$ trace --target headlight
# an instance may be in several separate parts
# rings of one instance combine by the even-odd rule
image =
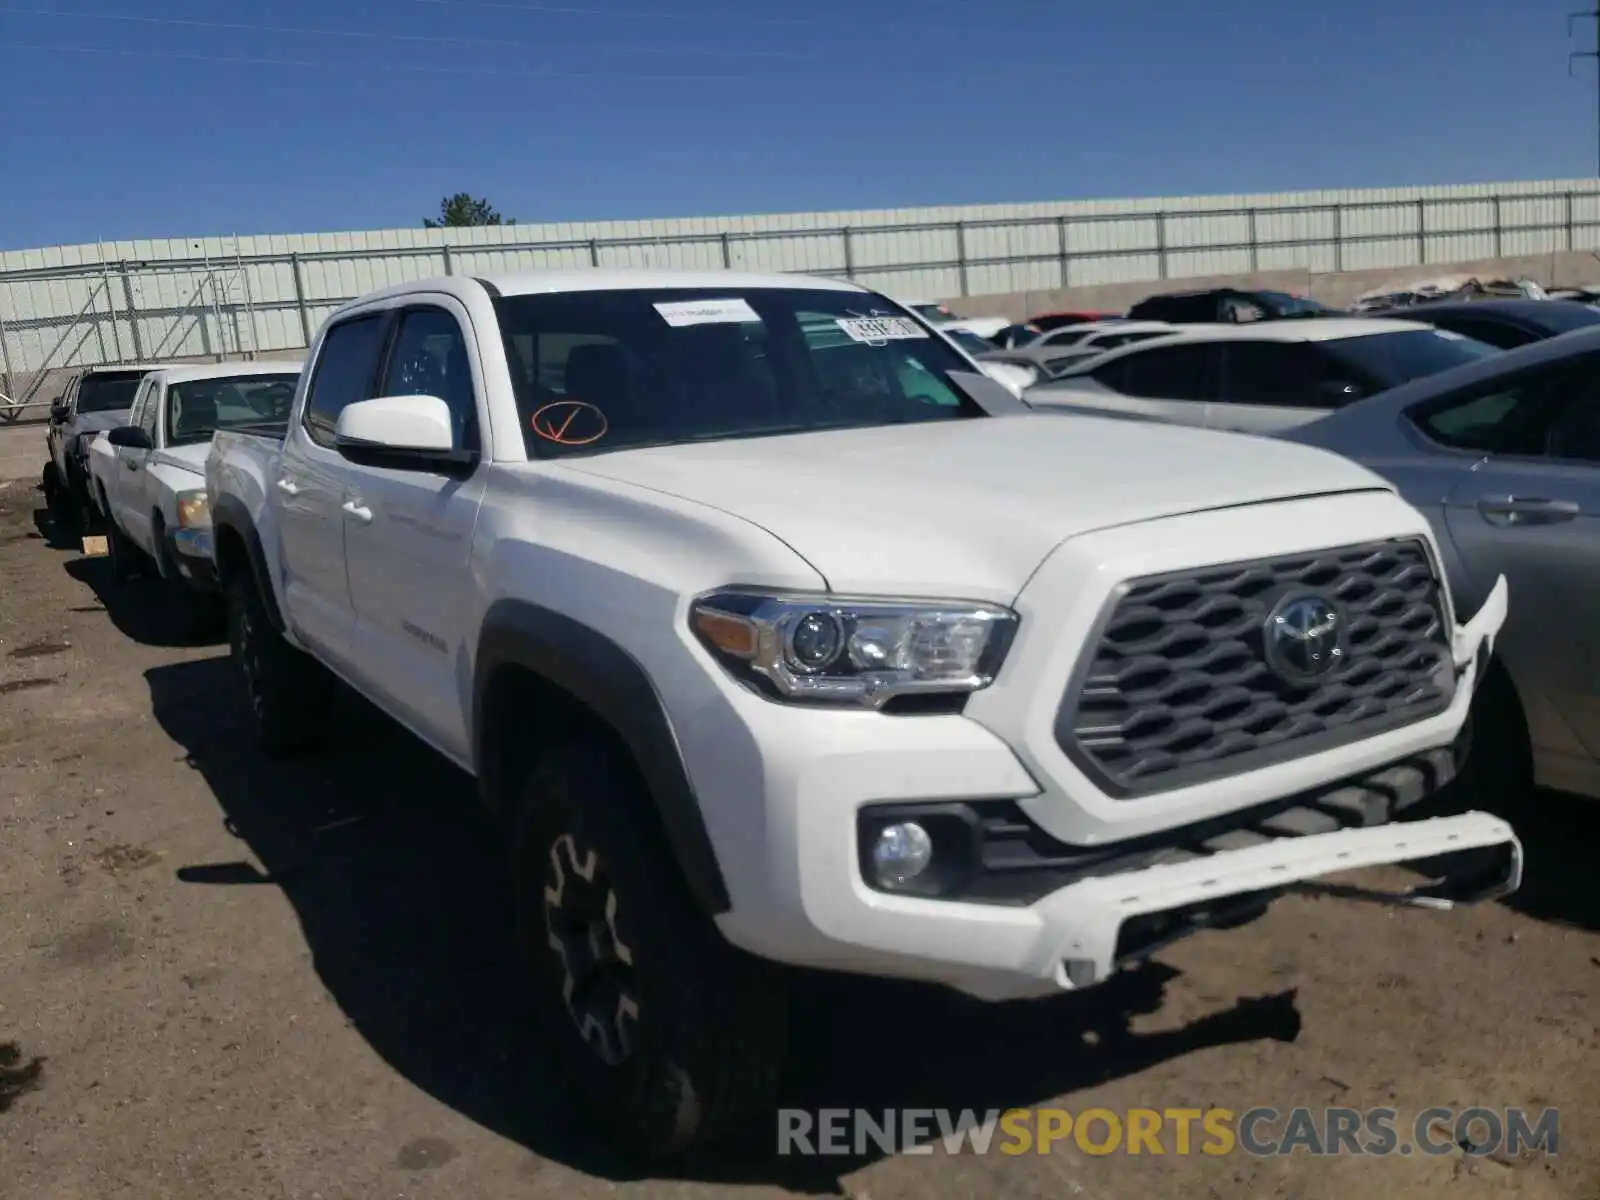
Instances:
[[[209,528],[211,524],[207,491],[197,489],[180,492],[176,498],[178,523],[180,528]]]
[[[962,694],[990,685],[1012,640],[1018,619],[1009,609],[984,604],[863,599],[823,595],[772,595],[732,589],[697,599],[690,607],[690,624],[700,641],[732,674],[776,698],[880,708],[892,698],[910,694]]]

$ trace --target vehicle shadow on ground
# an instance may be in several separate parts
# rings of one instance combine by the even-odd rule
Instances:
[[[616,1181],[655,1177],[776,1185],[819,1194],[839,1194],[839,1177],[879,1157],[804,1159],[777,1155],[777,1122],[770,1116],[744,1141],[645,1172],[608,1154],[576,1116],[563,1082],[553,1075],[528,1010],[514,943],[505,854],[466,777],[354,697],[342,698],[336,750],[301,763],[265,762],[248,749],[234,677],[225,656],[154,668],[146,673],[156,718],[203,774],[241,846],[237,860],[186,865],[176,872],[203,904],[206,886],[277,886],[297,912],[320,978],[355,1028],[389,1064],[423,1092],[540,1156]],[[1158,1010],[1174,970],[1152,965],[1078,997],[994,1007],[931,989],[814,975],[799,977],[798,1020],[782,1104],[798,1107],[1001,1109],[1032,1105],[1202,1048],[1267,1039],[1293,1041],[1301,1028],[1293,992],[1256,998],[1175,1031],[1131,1033],[1130,1017]]]
[[[1465,791],[1448,809],[1477,808],[1497,815],[1512,826],[1524,848],[1524,871],[1520,889],[1502,901],[1510,908],[1535,919],[1582,930],[1600,932],[1600,889],[1595,882],[1595,853],[1600,844],[1600,801],[1540,788],[1523,797],[1488,797]]]
[[[153,573],[131,580],[117,580],[108,556],[78,558],[66,563],[64,569],[71,578],[90,587],[115,627],[127,638],[147,646],[175,648],[223,644],[227,640],[222,625],[202,635],[189,628],[183,607],[169,586]]]
[[[82,531],[77,524],[59,519],[51,514],[48,508],[41,505],[34,509],[32,516],[36,536],[51,549],[64,552],[82,552]]]

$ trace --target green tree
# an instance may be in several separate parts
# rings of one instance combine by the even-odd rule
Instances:
[[[515,219],[503,220],[501,214],[485,199],[472,197],[468,193],[462,192],[441,200],[438,219],[424,218],[423,224],[425,228],[460,227],[494,225],[515,225]]]

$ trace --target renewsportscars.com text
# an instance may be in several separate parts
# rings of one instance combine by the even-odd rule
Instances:
[[[785,1109],[778,1113],[778,1154],[808,1156],[862,1156],[868,1154],[931,1154],[939,1144],[949,1153],[1024,1155],[1075,1151],[1091,1155],[1225,1155],[1242,1153],[1255,1157],[1291,1155],[1438,1156],[1461,1152],[1474,1156],[1559,1153],[1559,1110],[1429,1107],[1406,1117],[1394,1108],[1296,1107],[1287,1109],[1259,1106],[1240,1111],[1222,1108],[1090,1108],[1077,1112],[1056,1108],[993,1110],[905,1109],[901,1110]]]

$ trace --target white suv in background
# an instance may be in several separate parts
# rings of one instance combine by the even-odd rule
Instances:
[[[1068,409],[1268,435],[1310,422],[1355,400],[1414,379],[1500,353],[1496,348],[1423,323],[1369,318],[1307,318],[1247,323],[1175,326],[1172,333],[1093,356],[1029,390],[1026,399],[1036,409]]]

